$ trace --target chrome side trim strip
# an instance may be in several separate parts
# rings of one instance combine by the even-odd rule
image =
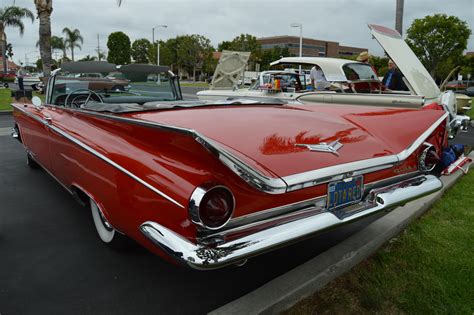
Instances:
[[[129,171],[120,165],[103,155],[84,143],[55,126],[48,123],[47,121],[40,118],[19,107],[12,104],[15,108],[19,110],[23,113],[32,118],[36,120],[70,141],[107,163],[114,167],[133,179],[157,194],[176,205],[184,209],[186,207],[177,201],[172,198],[153,186]]]
[[[194,243],[173,231],[156,222],[148,221],[143,223],[140,227],[140,232],[154,244],[181,264],[197,269],[206,270],[224,267],[269,251],[301,240],[335,227],[355,221],[382,211],[388,211],[398,206],[440,190],[443,185],[439,179],[431,175],[424,175],[379,189],[374,189],[370,194],[371,198],[361,202],[361,210],[345,217],[339,217],[331,212],[325,212],[309,216],[290,222],[271,226],[257,232],[226,241],[225,235],[218,244],[208,244],[204,242]]]
[[[299,210],[317,207],[326,208],[326,195],[325,195],[281,206],[263,210],[234,218],[229,221],[225,228],[218,231],[202,231],[207,234],[219,233],[223,231],[253,223],[254,222],[263,220],[271,218],[275,218],[288,213],[292,213]]]
[[[231,170],[253,187],[270,194],[281,194],[287,192],[287,185],[283,179],[267,177],[245,163],[224,149],[214,141],[196,132],[195,133],[195,140],[199,142],[206,147],[212,152],[216,154],[221,161],[223,163]]]
[[[291,191],[313,186],[334,180],[343,179],[345,174],[349,174],[345,177],[351,177],[351,176],[364,174],[378,170],[389,168],[399,162],[395,155],[388,156],[364,160],[347,163],[333,166],[310,171],[298,174],[283,177],[283,179],[288,185],[288,191]]]
[[[402,161],[409,157],[418,147],[424,143],[426,139],[430,136],[439,125],[448,118],[449,114],[448,112],[445,112],[443,116],[440,118],[429,128],[416,140],[406,149],[398,154],[397,155],[398,161]]]
[[[265,176],[230,153],[214,141],[194,130],[190,129],[135,119],[128,118],[115,115],[105,114],[78,109],[74,110],[71,110],[91,116],[102,117],[100,118],[134,124],[146,127],[155,128],[160,128],[166,130],[182,133],[190,136],[219,158],[223,163],[246,182],[259,190],[272,194],[281,194],[287,192],[287,184],[280,178],[273,178]]]

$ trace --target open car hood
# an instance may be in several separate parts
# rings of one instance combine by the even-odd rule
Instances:
[[[425,96],[427,98],[438,98],[441,92],[429,73],[401,36],[397,31],[380,25],[369,24],[368,26],[372,34],[389,56],[395,63],[401,71],[417,95]]]
[[[229,51],[223,50],[217,66],[214,73],[210,88],[211,90],[216,89],[231,89],[238,84],[238,80],[240,79],[247,64],[248,60],[250,56],[250,52],[245,52]]]

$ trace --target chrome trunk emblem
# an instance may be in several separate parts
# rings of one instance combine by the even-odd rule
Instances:
[[[318,144],[295,144],[295,146],[304,147],[308,148],[310,151],[325,152],[331,153],[337,156],[339,156],[338,150],[344,145],[339,142],[339,139],[329,143],[322,142]]]

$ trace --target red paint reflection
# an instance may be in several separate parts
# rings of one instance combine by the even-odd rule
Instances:
[[[307,148],[295,146],[297,144],[318,144],[322,142],[328,143],[333,141],[338,140],[343,144],[358,142],[364,140],[368,135],[350,136],[355,131],[359,129],[354,127],[348,129],[336,132],[333,136],[328,137],[324,137],[320,135],[308,135],[309,131],[303,131],[299,133],[294,137],[290,137],[280,136],[275,133],[265,138],[263,143],[259,148],[262,154],[268,155],[307,151]]]

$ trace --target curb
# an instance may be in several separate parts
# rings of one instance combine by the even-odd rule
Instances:
[[[209,313],[213,315],[228,314],[275,314],[286,310],[304,298],[320,290],[331,281],[345,273],[372,254],[384,244],[402,231],[413,221],[425,213],[450,188],[463,176],[462,172],[458,171],[452,175],[441,177],[443,188],[436,193],[414,201],[397,208],[337,245],[307,262],[272,280],[261,287]],[[469,156],[474,158],[474,153]]]
[[[0,115],[11,115],[12,113],[11,109],[10,111],[8,110],[1,110],[0,113]]]

